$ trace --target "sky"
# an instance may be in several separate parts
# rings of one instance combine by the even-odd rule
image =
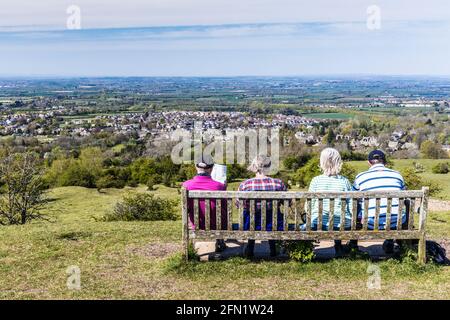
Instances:
[[[354,74],[403,75],[450,75],[450,0],[309,0],[69,0],[0,0],[0,77],[23,76],[232,76],[289,76]],[[68,21],[70,27],[79,26],[76,30],[68,29]],[[73,8],[79,9],[79,17]]]

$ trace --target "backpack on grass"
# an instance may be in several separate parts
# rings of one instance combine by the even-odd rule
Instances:
[[[427,240],[426,243],[426,249],[427,257],[429,261],[433,261],[438,264],[450,264],[450,260],[446,257],[446,251],[441,245],[434,241]]]

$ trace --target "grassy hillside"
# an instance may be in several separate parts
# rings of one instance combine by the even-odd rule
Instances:
[[[236,258],[222,262],[192,263],[186,266],[180,266],[179,254],[181,235],[181,221],[157,222],[104,222],[97,220],[112,208],[124,193],[136,191],[132,189],[119,190],[110,189],[100,193],[96,190],[74,187],[52,189],[50,196],[52,200],[46,211],[51,221],[37,221],[25,226],[0,227],[0,298],[32,299],[39,298],[87,298],[208,299],[225,298],[234,299],[291,298],[295,299],[336,298],[340,299],[433,298],[450,298],[450,267],[438,267],[430,264],[422,268],[413,263],[401,263],[395,260],[375,263],[381,268],[382,290],[367,290],[366,283],[368,279],[367,268],[370,262],[363,260],[336,260],[326,263],[316,262],[304,265],[292,262],[253,262],[240,258]],[[449,239],[450,229],[450,212],[431,213],[429,221],[430,236],[437,239]],[[81,269],[81,291],[68,290],[66,268],[74,264]],[[167,197],[178,198],[177,190],[161,187],[153,193]]]

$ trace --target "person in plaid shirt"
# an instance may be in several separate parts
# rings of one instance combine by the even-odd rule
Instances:
[[[248,169],[250,171],[255,172],[255,178],[248,179],[240,184],[238,191],[286,191],[287,188],[283,181],[266,176],[265,172],[267,172],[271,165],[270,157],[262,156],[257,156],[252,162]],[[266,222],[265,231],[272,231],[272,201],[266,201]],[[243,212],[244,218],[244,223],[243,230],[250,230],[250,201],[244,201],[244,208]],[[255,201],[255,230],[261,231],[261,201]],[[254,255],[254,250],[255,240],[249,239],[245,254],[246,256],[251,257]],[[277,231],[283,231],[283,216],[278,207],[277,220]],[[270,252],[270,256],[276,256],[276,244],[275,240],[269,240]]]

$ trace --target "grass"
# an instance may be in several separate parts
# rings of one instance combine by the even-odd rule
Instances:
[[[305,113],[304,116],[309,118],[320,119],[330,119],[343,120],[347,120],[353,118],[353,116],[352,114],[344,113],[334,113],[329,112],[331,113]]]
[[[182,263],[180,257],[181,221],[153,222],[103,222],[98,219],[111,209],[126,192],[145,191],[144,187],[120,190],[110,189],[100,192],[96,190],[76,187],[54,188],[50,193],[51,200],[46,211],[50,221],[36,221],[24,226],[0,227],[0,298],[17,299],[127,299],[131,298],[146,299],[271,299],[330,299],[381,299],[450,298],[450,267],[441,267],[430,264],[422,268],[413,262],[402,262],[391,260],[374,263],[380,268],[382,285],[380,290],[369,290],[366,285],[369,275],[367,269],[371,262],[364,260],[333,260],[329,262],[313,262],[308,264],[268,261],[252,262],[238,257],[222,262],[198,262]],[[450,212],[431,213],[428,223],[431,238],[448,239],[450,231]],[[81,291],[67,290],[67,268],[74,265],[81,269]],[[160,186],[154,193],[163,197],[178,198],[177,190]]]
[[[418,174],[426,181],[433,181],[443,188],[436,196],[436,198],[446,200],[450,200],[450,174],[436,174],[432,173],[432,167],[438,163],[444,162],[447,160],[439,159],[400,159],[398,160],[393,160],[394,166],[393,168],[400,171],[404,169],[412,166],[412,162],[414,161],[419,164],[423,165],[425,172]],[[366,161],[350,161],[349,164],[355,168],[359,173],[368,169],[368,165]]]

